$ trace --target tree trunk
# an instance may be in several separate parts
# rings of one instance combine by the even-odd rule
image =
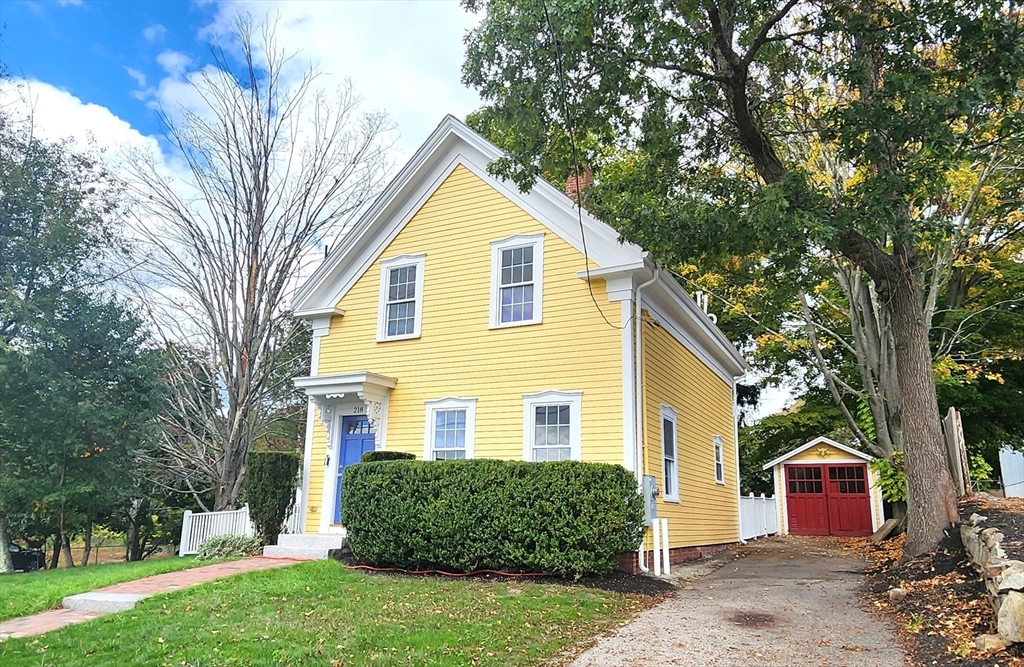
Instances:
[[[92,535],[93,525],[91,516],[87,515],[83,539],[84,546],[83,555],[81,563],[83,567],[88,566],[90,556],[92,549]]]
[[[932,358],[928,340],[929,323],[925,321],[922,290],[917,269],[902,260],[898,277],[886,287],[886,307],[890,312],[899,387],[902,401],[902,417],[907,483],[908,527],[905,556],[912,557],[934,550],[942,538],[944,530],[957,519],[956,495],[946,462],[946,456],[932,368]],[[898,260],[906,259],[898,254]]]
[[[60,533],[58,533],[53,536],[53,550],[48,567],[51,570],[58,568],[61,550],[61,544]]]
[[[9,549],[9,539],[7,534],[6,515],[4,511],[0,508],[0,574],[12,573],[14,569]]]
[[[66,563],[66,568],[74,568],[75,566],[71,549],[69,536],[65,533],[63,533],[61,538],[63,555]]]

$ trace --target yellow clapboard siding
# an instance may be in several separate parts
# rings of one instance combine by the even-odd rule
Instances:
[[[424,253],[421,337],[417,339],[376,343],[381,261],[375,261],[337,305],[346,315],[333,318],[330,333],[320,341],[319,375],[366,370],[396,378],[399,382],[389,397],[386,438],[387,449],[408,451],[423,456],[425,401],[449,396],[476,397],[475,456],[518,459],[523,457],[523,394],[549,390],[582,391],[582,460],[623,463],[623,413],[621,332],[603,322],[578,271],[586,267],[582,254],[461,165],[450,174],[382,253],[380,260],[404,254]],[[514,235],[544,232],[543,324],[490,330],[491,242]],[[326,438],[322,423],[315,419],[307,527],[319,526]],[[593,290],[608,320],[620,326],[620,304],[608,302],[603,281],[594,281]]]
[[[677,460],[680,502],[658,501],[658,516],[669,519],[670,544],[672,548],[734,542],[738,539],[738,506],[732,388],[661,326],[645,323],[642,328],[645,429],[645,473],[657,477],[659,488],[663,488],[663,462],[661,405],[670,405],[677,413]],[[719,484],[715,480],[714,441],[715,435],[723,438],[725,485]],[[650,317],[645,311],[645,321]]]

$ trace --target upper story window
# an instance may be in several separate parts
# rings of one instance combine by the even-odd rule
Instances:
[[[447,398],[426,402],[426,413],[424,455],[424,460],[447,460],[473,458],[476,398]]]
[[[722,436],[715,435],[713,440],[714,444],[715,476],[717,484],[725,484],[724,459],[724,446]]]
[[[663,458],[663,483],[664,499],[674,501],[679,501],[679,492],[677,422],[677,415],[675,410],[669,406],[661,406]]]
[[[381,284],[378,323],[378,341],[396,340],[419,337],[422,311],[423,274],[425,254],[397,256],[381,262]]]
[[[524,395],[524,460],[538,462],[568,460],[581,460],[581,392],[546,391],[535,394]]]
[[[543,262],[543,234],[518,235],[492,242],[491,328],[534,324],[542,322]]]

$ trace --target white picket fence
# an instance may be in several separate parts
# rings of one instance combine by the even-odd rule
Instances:
[[[186,510],[184,514],[179,552],[179,556],[193,555],[198,552],[199,545],[208,538],[223,535],[232,535],[251,536],[255,534],[255,527],[250,519],[248,506],[244,506],[240,510],[197,513]],[[287,517],[283,533],[294,534],[302,532],[300,512],[295,508]],[[295,507],[301,507],[300,503]]]
[[[747,497],[740,496],[740,519],[741,539],[747,540],[779,533],[779,520],[778,501],[775,496],[767,497],[762,493],[758,498],[752,493]]]

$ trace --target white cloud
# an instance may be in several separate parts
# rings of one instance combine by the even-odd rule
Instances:
[[[142,30],[142,34],[143,38],[150,43],[154,43],[163,40],[168,30],[161,24],[157,23],[149,26]]]
[[[83,4],[83,0],[58,0],[58,4],[61,6],[80,6]]]
[[[125,72],[133,79],[136,81],[140,88],[146,88],[147,79],[144,73],[140,72],[140,71],[130,67],[124,67]]]
[[[317,84],[330,90],[346,77],[351,79],[355,90],[364,99],[363,108],[386,110],[396,122],[400,136],[396,148],[405,157],[409,156],[448,112],[461,118],[482,104],[475,92],[467,89],[460,82],[464,34],[480,20],[463,10],[456,1],[440,2],[333,3],[286,0],[227,0],[221,3],[216,21],[206,30],[215,35],[227,34],[235,14],[240,13],[279,18],[276,37],[280,49],[299,52],[298,64],[316,64],[324,75]]]
[[[193,62],[191,58],[183,53],[168,49],[160,53],[156,58],[158,64],[169,74],[176,77],[183,75]]]
[[[0,105],[24,118],[31,117],[35,134],[48,141],[71,139],[83,150],[93,147],[110,152],[125,148],[157,149],[157,142],[155,138],[143,135],[122,119],[103,106],[85,102],[68,92],[46,83],[33,80],[11,79],[0,82]]]

